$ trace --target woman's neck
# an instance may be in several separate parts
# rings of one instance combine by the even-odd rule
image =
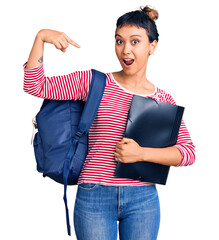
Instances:
[[[146,77],[144,72],[144,74],[140,73],[132,74],[128,74],[122,71],[118,72],[116,72],[112,73],[114,78],[121,86],[130,91],[133,92],[141,94],[146,94],[146,95],[154,92],[155,91],[155,87]]]

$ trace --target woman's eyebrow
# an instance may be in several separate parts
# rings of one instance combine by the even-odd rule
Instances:
[[[137,34],[133,34],[135,35],[131,35],[130,37],[135,37],[135,36],[143,38],[139,35]],[[115,34],[115,39],[116,37],[117,36],[122,38],[122,36],[118,34]]]

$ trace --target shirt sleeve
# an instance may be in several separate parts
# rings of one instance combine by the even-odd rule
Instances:
[[[179,130],[177,142],[175,146],[176,147],[177,147],[180,152],[182,156],[182,160],[181,161],[176,167],[180,166],[184,166],[191,165],[195,162],[195,147],[193,143],[187,128],[183,119],[182,120],[181,125]],[[167,102],[172,104],[176,105],[175,101],[174,100],[170,94],[167,94]]]
[[[35,96],[46,99],[61,100],[81,100],[86,101],[88,94],[90,86],[92,75],[92,70],[76,71],[66,75],[55,76],[49,77],[45,75],[43,63],[36,67],[30,69],[26,69],[27,61],[23,65],[24,75],[23,90],[28,93]]]

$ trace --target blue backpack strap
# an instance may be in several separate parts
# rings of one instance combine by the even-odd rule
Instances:
[[[69,212],[67,202],[67,188],[68,178],[70,170],[70,165],[72,157],[74,156],[77,145],[80,138],[83,134],[87,134],[93,122],[97,112],[100,103],[102,98],[106,83],[106,75],[103,73],[96,70],[92,69],[92,77],[88,95],[80,120],[78,127],[78,130],[75,135],[73,141],[66,158],[64,165],[63,171],[64,193],[63,199],[65,204],[66,214],[66,218],[68,235],[71,236],[71,231],[69,217]]]
[[[75,152],[77,144],[79,139],[74,138],[69,151],[66,159],[64,165],[63,174],[64,190],[64,194],[63,199],[65,204],[66,216],[67,231],[69,236],[71,236],[71,230],[69,218],[69,212],[67,202],[67,187],[68,177],[70,170],[70,163],[73,156]]]
[[[78,130],[84,133],[88,133],[89,130],[93,122],[95,117],[100,103],[102,98],[103,93],[105,88],[106,80],[106,75],[103,73],[96,70],[92,69],[92,78],[96,79],[95,80],[91,85],[89,91],[89,92],[85,106],[81,116],[78,128]]]

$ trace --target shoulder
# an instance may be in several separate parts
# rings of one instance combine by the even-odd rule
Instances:
[[[160,101],[165,102],[172,104],[174,104],[175,106],[176,103],[171,94],[162,89],[161,89],[157,87],[156,90],[155,94],[154,94],[153,98]]]

